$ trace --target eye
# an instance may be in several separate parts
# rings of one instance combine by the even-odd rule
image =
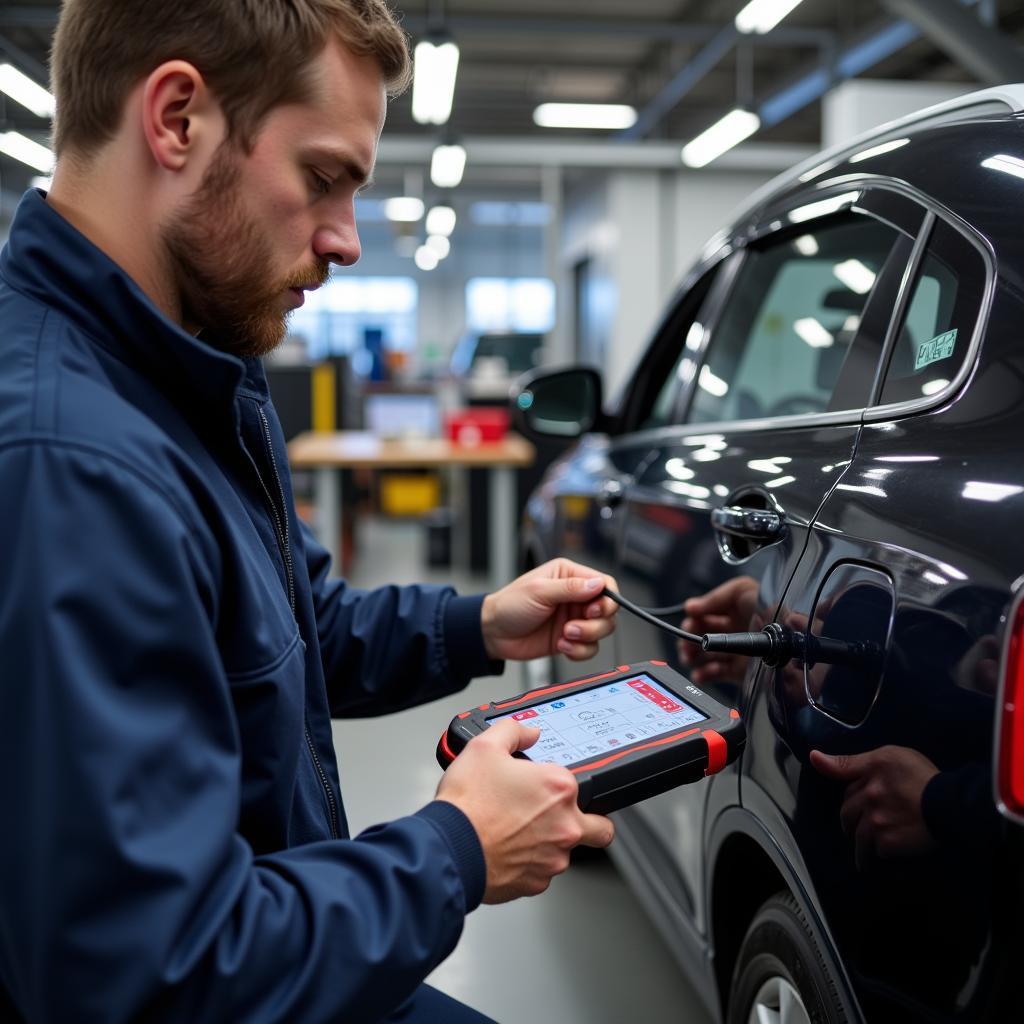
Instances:
[[[322,195],[329,194],[333,183],[314,170],[310,170],[312,186],[314,191]]]

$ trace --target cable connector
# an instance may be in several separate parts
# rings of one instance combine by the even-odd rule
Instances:
[[[792,632],[774,621],[763,628],[760,632],[744,632],[705,634],[701,639],[701,647],[705,652],[734,654],[761,658],[769,667],[777,667],[789,661],[793,653]]]

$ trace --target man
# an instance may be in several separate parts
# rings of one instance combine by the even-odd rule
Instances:
[[[444,776],[434,801],[414,814],[348,839],[331,739],[330,714],[367,715],[400,708],[458,690],[474,675],[500,670],[500,660],[554,653],[589,658],[612,627],[613,606],[599,595],[608,578],[560,559],[483,598],[459,597],[447,588],[406,587],[360,594],[328,578],[328,559],[296,519],[282,439],[258,358],[282,339],[285,314],[336,265],[350,265],[360,256],[352,200],[371,175],[388,91],[408,79],[406,41],[380,0],[65,0],[54,46],[57,168],[50,195],[30,191],[19,208],[0,265],[0,525],[5,546],[0,571],[0,1018],[36,1021],[451,1021],[483,1019],[421,983],[457,942],[465,915],[477,905],[542,892],[577,843],[605,847],[614,833],[608,819],[579,813],[570,772],[510,756],[534,742],[537,732],[504,722],[471,744]]]

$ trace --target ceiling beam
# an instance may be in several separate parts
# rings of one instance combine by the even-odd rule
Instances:
[[[1024,57],[1012,39],[995,29],[982,24],[973,13],[955,0],[882,0],[885,7],[916,25],[925,36],[949,57],[984,84],[993,85],[1024,80]]]

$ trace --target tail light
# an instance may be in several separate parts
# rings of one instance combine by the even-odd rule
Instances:
[[[1024,823],[1024,600],[1018,598],[1014,606],[1008,643],[1004,652],[998,709],[996,767],[996,797],[1000,810],[1009,817]]]

